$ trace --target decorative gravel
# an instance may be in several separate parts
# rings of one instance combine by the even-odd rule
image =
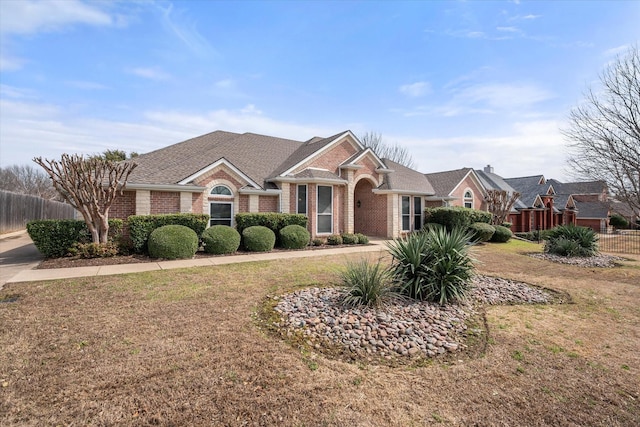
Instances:
[[[590,268],[594,267],[605,268],[611,268],[615,267],[617,261],[623,260],[622,258],[610,255],[600,254],[590,257],[568,257],[545,253],[532,253],[528,256],[539,259],[582,267]]]
[[[466,348],[463,342],[467,327],[465,321],[474,314],[474,303],[491,304],[542,304],[551,302],[551,296],[544,291],[520,282],[478,275],[474,280],[469,302],[462,304],[449,304],[442,306],[432,303],[407,300],[397,300],[377,309],[363,307],[355,308],[344,307],[341,301],[342,290],[338,288],[310,288],[275,298],[278,302],[274,310],[280,314],[279,326],[287,335],[299,330],[309,342],[315,342],[318,348],[323,341],[359,355],[376,355],[390,359],[395,356],[419,356],[434,357]]]

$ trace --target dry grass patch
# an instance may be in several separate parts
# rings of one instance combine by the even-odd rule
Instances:
[[[288,260],[141,273],[128,275],[6,285],[0,296],[20,296],[17,301],[0,303],[0,425],[111,425],[402,426],[438,424],[459,425],[640,425],[640,402],[637,389],[640,369],[640,272],[636,262],[614,269],[583,269],[536,260],[519,254],[523,249],[508,245],[485,245],[475,250],[480,273],[523,281],[571,294],[573,304],[529,306],[494,306],[485,308],[490,341],[485,352],[477,357],[434,362],[426,366],[391,367],[334,360],[277,339],[258,327],[254,317],[267,295],[281,294],[306,286],[322,286],[335,282],[335,270],[345,262],[345,256]]]

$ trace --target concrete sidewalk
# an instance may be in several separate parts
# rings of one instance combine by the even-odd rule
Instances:
[[[31,269],[21,271],[6,281],[6,283],[13,283],[95,276],[100,276],[172,269],[206,266],[213,266],[237,263],[316,257],[346,254],[375,252],[384,253],[386,249],[384,240],[372,240],[369,245],[359,245],[325,249],[292,251],[283,251],[225,256],[213,256],[209,258],[203,258],[184,260],[164,261],[114,265],[35,270]]]

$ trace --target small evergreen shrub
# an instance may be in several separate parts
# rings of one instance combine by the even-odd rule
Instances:
[[[26,228],[28,233],[34,244],[44,257],[50,258],[63,257],[69,254],[69,250],[77,243],[87,244],[91,242],[91,236],[84,220],[65,219],[61,220],[56,219],[54,220],[37,220],[28,222]],[[109,241],[119,245],[121,239],[123,226],[123,221],[119,219],[109,219]]]
[[[495,232],[489,241],[499,243],[505,243],[509,241],[512,237],[512,233],[510,229],[504,226],[498,225],[494,225]]]
[[[490,240],[495,232],[495,227],[491,225],[486,223],[477,222],[470,225],[469,229],[473,234],[472,240],[476,242],[486,242]]]
[[[369,238],[365,235],[361,233],[356,233],[356,236],[358,240],[357,244],[364,245],[368,244],[369,242]]]
[[[173,259],[183,259],[192,258],[195,254],[198,248],[199,241],[196,232],[187,226],[179,225],[166,225],[153,230],[150,235],[148,241],[148,248],[150,257],[154,258]]]
[[[317,238],[312,239],[311,243],[313,247],[314,246],[321,246],[327,243],[325,239],[316,237]]]
[[[239,248],[241,241],[241,236],[235,228],[224,225],[216,225],[206,229],[202,235],[202,240],[205,252],[212,254],[228,254],[235,253]]]
[[[340,235],[331,235],[326,238],[326,240],[328,245],[342,245],[343,243],[342,236]]]
[[[473,259],[469,256],[467,243],[472,236],[469,231],[456,227],[450,232],[443,228],[433,229],[426,232],[414,233],[403,239],[396,239],[387,245],[393,259],[391,269],[394,279],[402,295],[415,299],[436,302],[442,305],[457,300],[463,300],[470,288],[470,283],[474,273]]]
[[[235,215],[236,227],[239,232],[242,236],[244,229],[253,226],[263,226],[272,230],[276,236],[276,245],[281,246],[280,237],[280,230],[289,225],[298,225],[307,228],[308,218],[302,214],[293,214],[268,212],[269,213],[239,213]]]
[[[628,228],[630,224],[628,220],[624,217],[618,214],[614,214],[609,218],[609,223],[612,227],[617,228],[623,229]]]
[[[145,253],[147,250],[147,244],[150,234],[157,228],[167,225],[180,225],[185,226],[193,230],[200,237],[209,224],[210,215],[202,214],[181,213],[183,214],[149,215],[134,215],[128,217],[127,222],[129,229],[129,238],[131,242],[132,249],[137,253]]]
[[[562,225],[549,230],[545,247],[545,252],[565,256],[572,256],[589,257],[598,254],[598,236],[592,228],[572,225]]]
[[[344,233],[341,235],[343,242],[343,244],[351,245],[359,243],[358,242],[358,237],[354,234],[348,233]]]
[[[288,225],[280,230],[280,236],[281,246],[286,249],[301,249],[305,247],[309,244],[310,238],[310,234],[307,229],[299,225]]]
[[[436,223],[443,225],[449,230],[451,230],[456,227],[463,228],[463,229],[467,228],[472,224],[477,222],[490,223],[492,218],[491,213],[479,210],[460,207],[440,207],[438,208],[429,208],[425,209],[425,222]]]
[[[358,306],[377,307],[383,304],[385,301],[398,296],[394,289],[394,285],[390,271],[383,266],[380,259],[375,264],[370,262],[366,259],[361,259],[358,261],[348,263],[345,270],[340,273],[341,286],[343,287],[343,303],[348,306]]]
[[[112,257],[118,255],[119,251],[118,245],[114,242],[109,242],[105,244],[95,243],[84,243],[76,242],[68,251],[68,256],[83,258],[83,259],[100,258]]]
[[[242,240],[244,248],[248,251],[255,252],[266,252],[271,251],[274,247],[276,238],[275,237],[275,233],[269,228],[262,226],[252,226],[244,229],[242,233]]]

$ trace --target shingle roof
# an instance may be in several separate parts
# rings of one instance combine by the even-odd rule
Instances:
[[[472,169],[470,168],[464,168],[460,169],[434,173],[424,174],[432,185],[436,196],[441,197],[449,196],[452,191],[453,191]]]
[[[610,206],[609,202],[576,202],[577,214],[577,218],[581,219],[584,218],[607,218],[609,214]]]
[[[606,183],[603,181],[593,181],[579,182],[563,183],[553,179],[548,180],[553,186],[557,193],[568,194],[600,194],[607,189]]]
[[[527,207],[534,207],[535,201],[539,195],[546,195],[549,188],[549,184],[539,184],[543,178],[542,174],[535,176],[508,178],[503,180],[521,194],[519,200]]]
[[[304,143],[300,146],[292,153],[286,157],[282,157],[278,167],[273,170],[269,177],[272,178],[282,174],[286,171],[307,158],[317,151],[332,143],[335,139],[344,134],[346,130],[337,134],[327,138],[321,138],[315,137]]]
[[[129,177],[129,184],[176,184],[219,160],[224,158],[258,184],[264,186],[264,180],[273,173],[274,165],[278,165],[302,146],[303,142],[249,133],[242,134],[220,131],[210,133],[139,156],[135,160],[138,166]]]
[[[506,191],[510,193],[517,191],[510,185],[500,176],[494,173],[490,172],[486,172],[482,170],[474,170],[480,181],[486,190],[502,190]],[[520,198],[514,203],[513,209],[525,209],[528,207]]]
[[[435,192],[430,182],[425,175],[413,169],[408,168],[400,164],[387,159],[382,159],[386,166],[393,171],[387,175],[385,182],[379,189],[398,191],[407,191],[420,193],[428,195],[433,195]]]

